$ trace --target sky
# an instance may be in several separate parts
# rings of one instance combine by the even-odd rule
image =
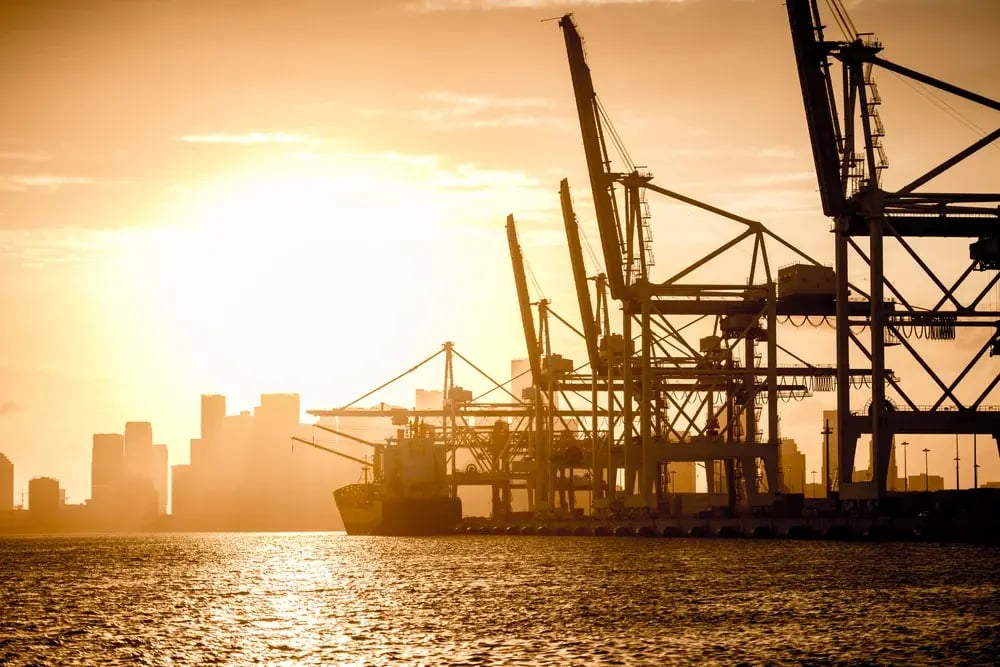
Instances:
[[[13,0],[0,7],[0,306],[0,448],[15,464],[17,493],[36,475],[60,478],[71,503],[88,498],[91,433],[122,431],[125,421],[151,421],[156,442],[168,444],[171,465],[188,462],[188,440],[198,435],[199,394],[224,393],[232,411],[254,407],[261,392],[298,391],[305,409],[345,404],[437,350],[446,340],[496,378],[508,377],[510,359],[525,356],[503,224],[514,213],[532,278],[533,298],[548,297],[559,314],[577,319],[558,201],[558,180],[568,176],[587,239],[599,256],[563,40],[554,18],[571,10],[584,37],[597,92],[634,161],[651,169],[659,184],[759,220],[821,261],[832,262],[829,222],[821,213],[784,6],[777,0],[708,0],[551,2],[546,0],[210,1]],[[990,0],[863,0],[848,3],[855,25],[882,38],[886,58],[995,98],[1000,97],[1000,5]],[[997,126],[996,116],[952,100],[961,122],[939,100],[887,73],[879,79],[890,165],[885,182],[898,186]],[[657,270],[667,276],[733,231],[682,206],[656,201],[652,204]],[[798,440],[812,467],[820,465],[820,411],[833,408],[833,394],[782,407],[782,433]],[[1000,150],[992,147],[938,182],[939,188],[994,192]],[[832,363],[832,335],[803,330],[787,334],[819,363]],[[436,368],[382,398],[409,406],[414,386],[438,388],[442,371]],[[1000,479],[996,447],[980,438],[981,476]],[[932,253],[944,271],[966,261],[962,243]],[[583,349],[569,332],[553,333],[563,354],[582,360]],[[931,470],[953,471],[951,447],[931,452]],[[964,364],[955,350],[938,348],[932,355],[942,367]],[[459,367],[457,382],[480,388],[474,375]],[[976,370],[985,377],[1000,372],[994,358]]]

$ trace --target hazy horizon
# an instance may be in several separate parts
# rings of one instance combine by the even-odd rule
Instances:
[[[343,405],[427,356],[447,340],[495,377],[506,379],[510,360],[525,356],[503,225],[513,212],[538,296],[575,322],[577,310],[559,211],[558,180],[568,176],[589,243],[598,246],[562,36],[552,17],[572,10],[584,37],[597,91],[634,160],[652,170],[658,184],[762,221],[822,262],[833,263],[829,221],[821,211],[784,6],[779,0],[589,2],[408,0],[356,3],[300,2],[11,2],[0,9],[0,100],[0,274],[8,288],[0,295],[0,451],[14,461],[18,493],[37,475],[59,478],[72,503],[88,499],[91,434],[119,431],[127,421],[151,421],[155,442],[168,444],[170,465],[187,462],[189,440],[198,436],[199,395],[226,394],[232,412],[251,408],[261,393],[299,392],[304,410]],[[855,24],[883,40],[886,58],[994,98],[1000,97],[1000,4],[986,0],[860,0],[849,4]],[[888,186],[901,184],[993,129],[996,118],[949,99],[968,122],[957,121],[934,97],[882,72]],[[660,203],[652,211],[659,270],[666,272],[699,256],[725,229],[679,206]],[[833,393],[782,406],[782,435],[796,439],[811,469],[819,467],[821,411],[834,408]],[[939,187],[988,192],[1000,165],[995,144],[941,180]],[[832,333],[805,330],[788,335],[818,363],[832,363]],[[440,389],[436,370],[373,401],[412,404],[414,388]],[[1000,479],[997,446],[979,437],[980,482]],[[930,452],[930,469],[952,482],[954,447]],[[559,353],[582,362],[584,350],[571,332],[553,329]],[[962,483],[972,483],[970,437],[962,436]],[[930,356],[938,365],[963,364],[944,347]],[[486,388],[472,372],[455,380],[478,391]],[[978,372],[1000,374],[1000,357],[992,357]],[[966,257],[939,256],[942,265],[965,263]]]

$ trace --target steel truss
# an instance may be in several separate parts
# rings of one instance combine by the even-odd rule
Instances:
[[[878,112],[881,99],[873,73],[882,69],[997,112],[999,102],[881,58],[882,45],[870,34],[852,32],[846,41],[826,41],[816,0],[786,0],[791,32],[824,214],[835,219],[837,394],[841,497],[876,498],[886,493],[890,451],[894,434],[991,434],[1000,443],[1000,411],[985,404],[1000,381],[1000,371],[983,385],[973,386],[972,370],[990,363],[987,355],[1000,355],[1000,313],[987,307],[984,300],[1000,279],[1000,193],[928,193],[923,186],[1000,138],[998,128],[892,192],[882,188],[882,174],[889,162],[881,141],[886,132]],[[984,338],[982,344],[950,379],[931,363],[918,339],[953,340],[964,332]],[[914,246],[918,239],[971,240],[969,264],[957,277],[942,276]],[[899,347],[924,376],[916,382],[934,387],[925,400],[910,394],[886,369],[887,348]],[[885,258],[888,249],[898,249],[916,265],[938,293],[929,297],[887,274]],[[851,483],[856,446],[861,434],[872,434],[875,479],[868,483]],[[860,368],[872,372],[871,393],[865,410],[852,410],[849,374]],[[853,265],[860,265],[870,278],[870,295],[848,282]],[[868,299],[871,311],[860,317],[851,312],[851,291]],[[868,329],[867,338],[854,332],[853,328]],[[838,71],[840,87],[833,79]]]

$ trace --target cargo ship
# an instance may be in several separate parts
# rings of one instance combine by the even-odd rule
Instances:
[[[461,499],[451,493],[447,479],[446,462],[447,452],[445,446],[435,444],[432,431],[429,427],[415,425],[399,432],[384,445],[377,445],[372,466],[372,479],[364,482],[345,486],[334,491],[334,499],[348,535],[377,535],[400,536],[436,535],[453,533],[461,520],[462,510]]]

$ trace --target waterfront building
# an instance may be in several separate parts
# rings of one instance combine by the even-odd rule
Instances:
[[[160,515],[165,515],[168,501],[168,449],[166,444],[156,444],[152,446],[150,477],[157,498],[156,502],[157,512]]]
[[[780,484],[782,493],[799,494],[804,494],[806,485],[806,456],[800,452],[794,440],[785,438],[780,441],[779,456]]]
[[[104,434],[93,434],[91,465],[91,501],[96,505],[105,506],[113,502],[124,476],[124,439],[122,434]]]
[[[125,478],[144,479],[151,479],[150,472],[152,468],[153,448],[152,428],[150,422],[126,422],[123,439],[124,461],[124,474]]]
[[[4,454],[0,453],[0,512],[8,511],[12,511],[14,507],[14,468],[13,464]]]
[[[668,488],[671,493],[696,493],[696,472],[697,464],[694,462],[671,462],[667,464]]]
[[[189,524],[193,522],[197,510],[196,501],[196,489],[194,473],[195,468],[193,464],[174,465],[171,469],[171,517],[176,522]]]
[[[910,475],[908,479],[909,492],[936,491],[944,490],[944,480],[943,476],[937,475],[931,475],[927,476],[923,473],[914,475]]]
[[[174,526],[179,528],[221,530],[325,530],[339,528],[331,491],[337,486],[357,481],[358,474],[353,465],[344,465],[338,457],[291,440],[292,435],[330,445],[335,436],[320,432],[300,423],[300,400],[297,394],[262,394],[258,407],[232,415],[225,415],[225,396],[201,396],[202,437],[191,440],[190,465],[173,467],[171,501]],[[354,443],[358,457],[371,452],[366,446]],[[355,451],[338,443],[333,448],[353,455]]]
[[[218,438],[220,434],[222,423],[226,416],[226,400],[225,396],[219,395],[201,395],[201,427],[200,436],[203,441],[208,442],[212,442]]]
[[[32,521],[37,524],[43,524],[52,523],[57,519],[61,503],[61,493],[59,482],[55,479],[47,477],[39,477],[29,480],[28,493],[28,507]]]

